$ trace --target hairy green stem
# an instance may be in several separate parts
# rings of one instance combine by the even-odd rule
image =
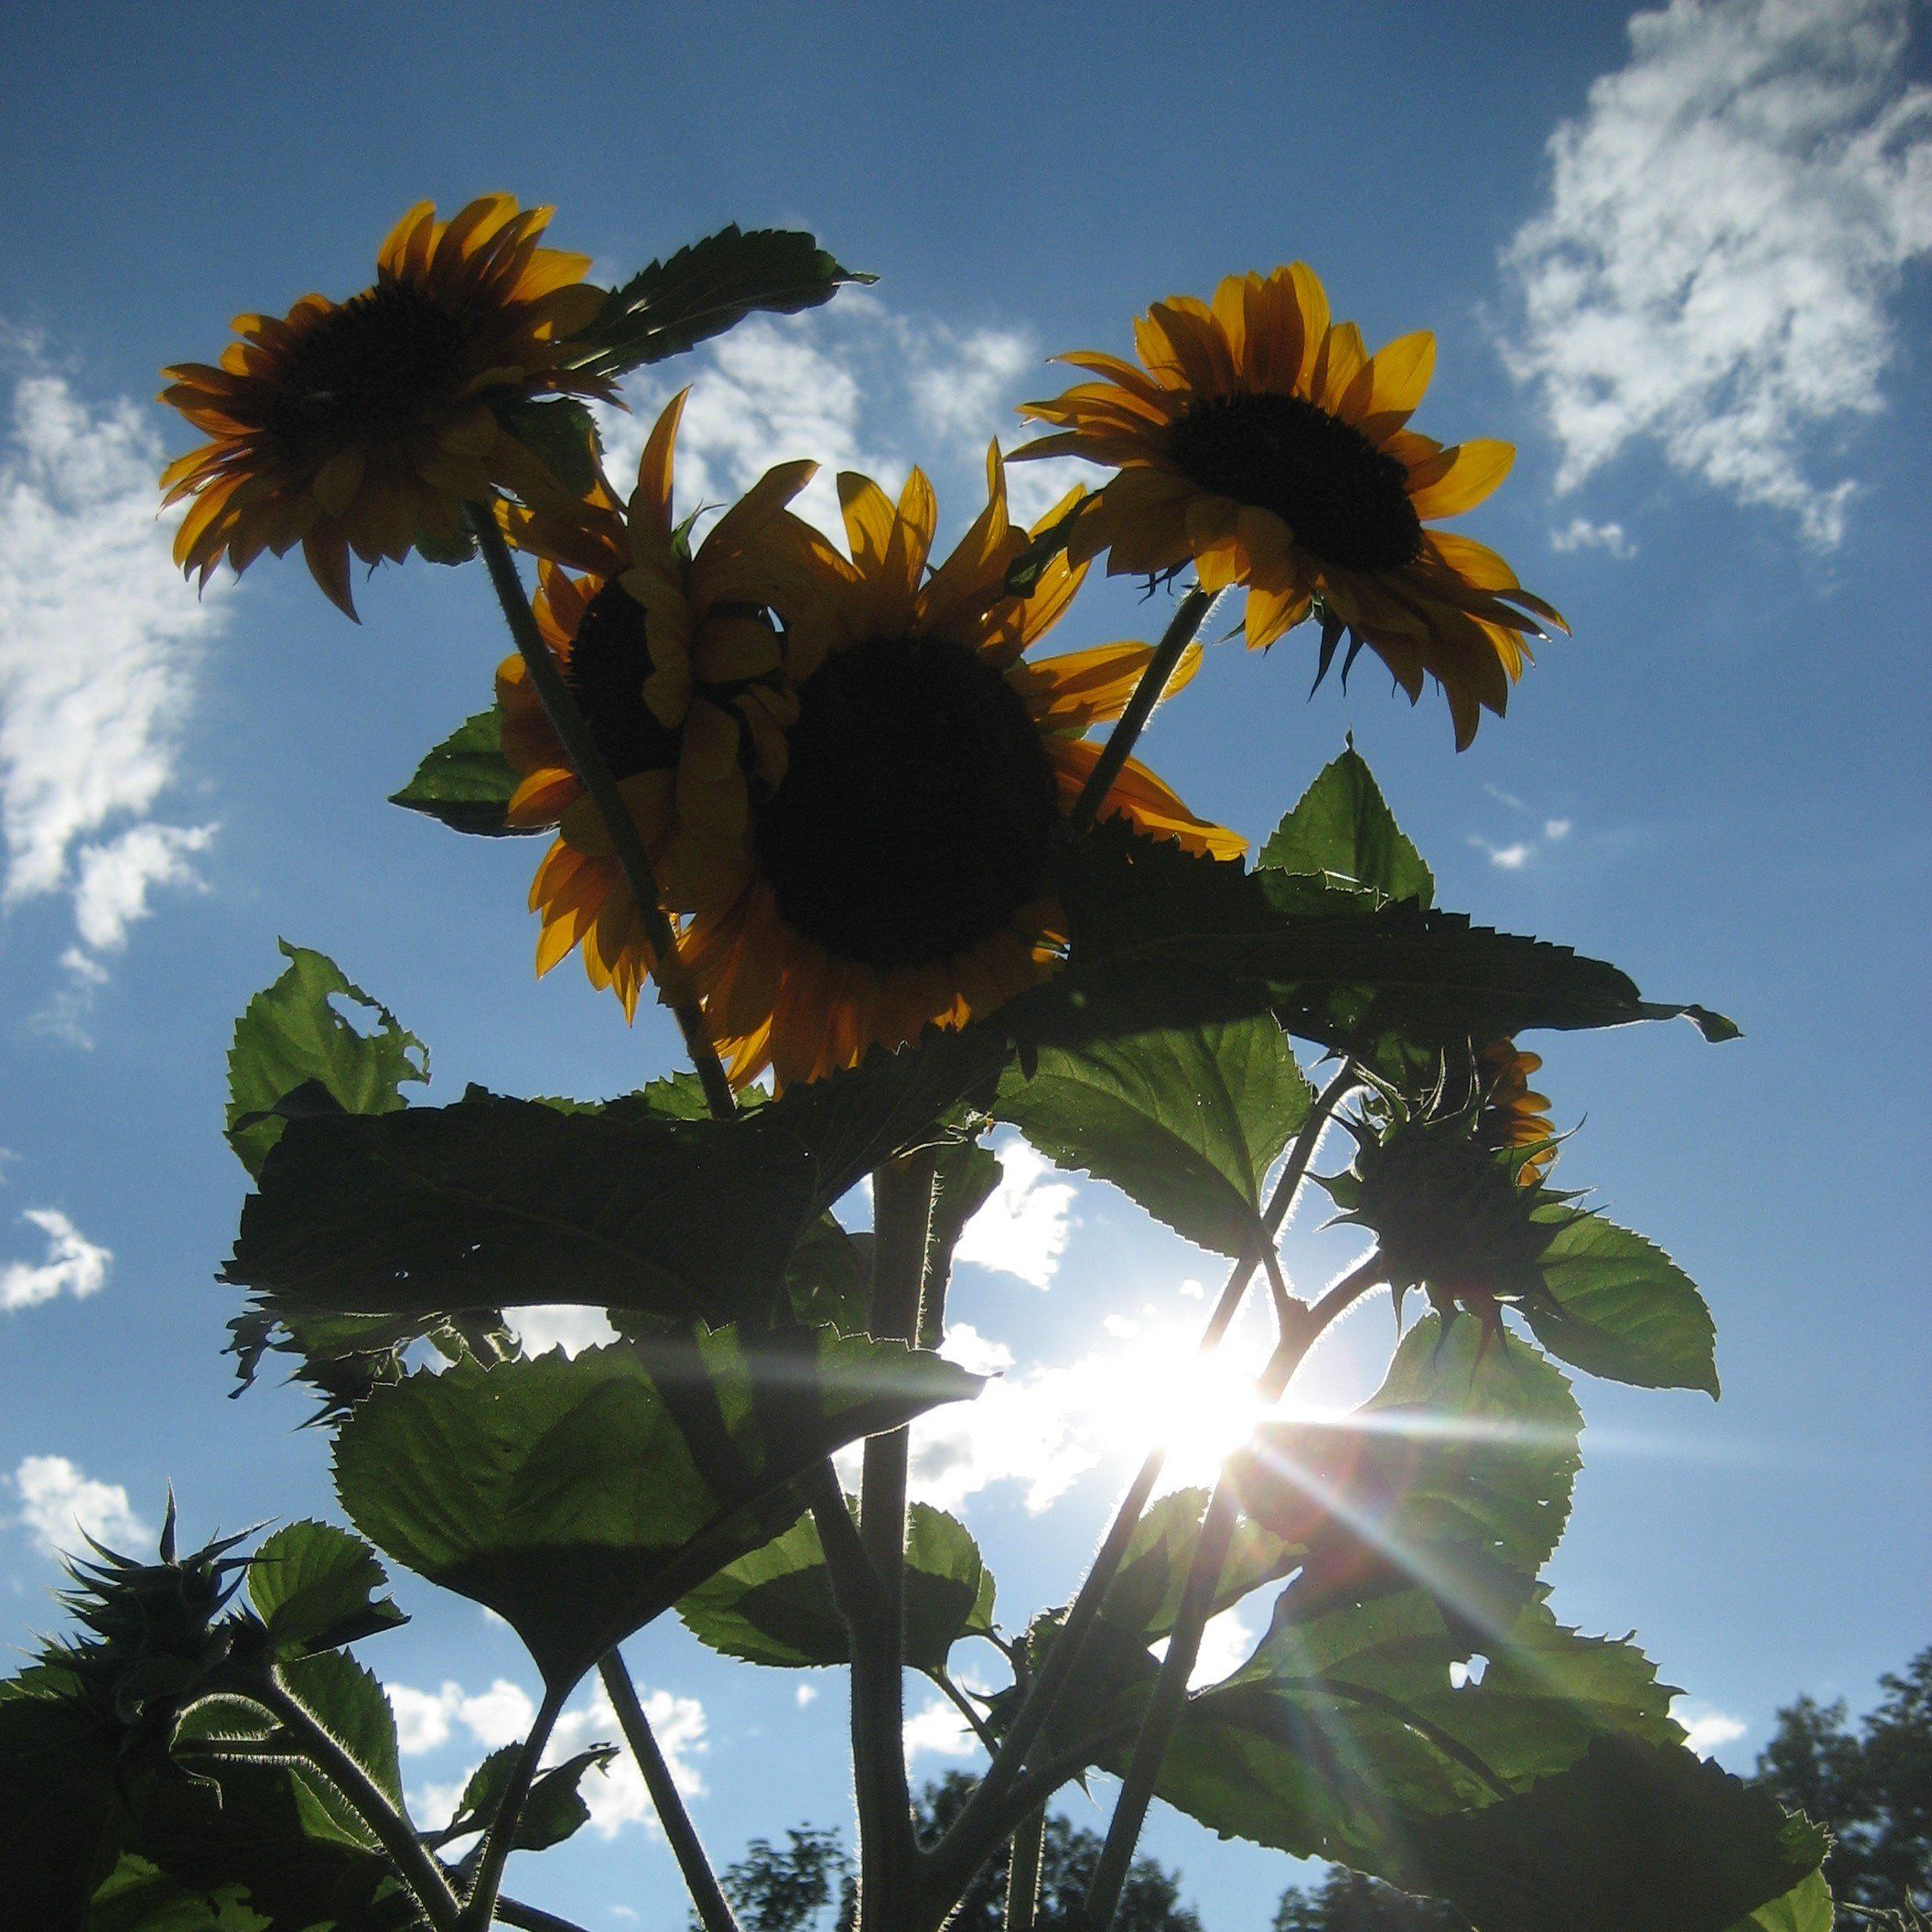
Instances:
[[[1098,1551],[1033,1684],[1027,1690],[986,1775],[938,1849],[940,1862],[963,1885],[998,1841],[995,1822],[1080,1655],[1163,1466],[1165,1451],[1159,1445],[1149,1452],[1116,1512]],[[1362,1082],[1359,1069],[1350,1060],[1322,1089],[1299,1129],[1261,1217],[1270,1241],[1287,1221],[1327,1124],[1338,1106]],[[1258,1249],[1236,1261],[1201,1338],[1200,1352],[1212,1354],[1225,1337],[1257,1265]]]
[[[898,1932],[909,1911],[916,1883],[918,1861],[903,1745],[903,1575],[910,1431],[902,1427],[869,1438],[863,1450],[858,1535],[881,1593],[878,1614],[851,1628],[851,1725],[860,1842],[859,1922],[863,1932]],[[874,1172],[874,1249],[869,1330],[875,1338],[913,1343],[918,1335],[927,1263],[936,1174],[936,1152],[927,1148],[893,1158]]]
[[[1033,1932],[1038,1906],[1043,1849],[1045,1808],[1043,1804],[1030,1811],[1014,1833],[1009,1873],[1004,1932]]]
[[[251,1684],[245,1692],[276,1717],[300,1745],[303,1752],[335,1785],[376,1838],[438,1932],[455,1932],[460,1918],[460,1904],[441,1865],[418,1840],[411,1825],[358,1761],[304,1705],[275,1671],[264,1682]]]
[[[517,1829],[546,1743],[572,1685],[547,1685],[531,1728],[513,1762],[499,1808],[483,1839],[475,1879],[459,1920],[461,1932],[486,1932],[493,1918],[503,1872],[514,1845]]]
[[[693,1901],[703,1932],[738,1932],[737,1921],[724,1895],[644,1711],[625,1663],[615,1648],[599,1660],[599,1672],[627,1742],[642,1773],[649,1797]]]
[[[653,867],[613,772],[597,744],[588,723],[539,631],[508,545],[488,505],[470,505],[466,513],[511,632],[535,690],[574,769],[599,813],[643,924],[662,996],[673,1010],[711,1111],[721,1118],[735,1112],[735,1099],[705,1019],[700,1001],[678,951],[671,921],[664,907]]]
[[[1068,832],[1076,836],[1094,824],[1131,750],[1189,644],[1193,642],[1215,601],[1214,596],[1196,587],[1183,596],[1069,815]]]

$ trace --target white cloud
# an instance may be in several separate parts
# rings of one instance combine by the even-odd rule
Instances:
[[[516,1307],[504,1310],[506,1323],[517,1337],[525,1353],[533,1355],[558,1348],[570,1358],[586,1349],[610,1344],[617,1339],[617,1333],[603,1310],[577,1305],[556,1304]]]
[[[977,1738],[956,1708],[944,1697],[935,1695],[921,1710],[905,1719],[902,1731],[905,1755],[909,1763],[921,1756],[966,1757],[979,1749]]]
[[[85,1238],[65,1214],[55,1209],[28,1209],[20,1217],[48,1236],[45,1259],[38,1264],[16,1260],[0,1266],[0,1311],[9,1312],[48,1301],[65,1292],[79,1300],[96,1294],[105,1284],[113,1259],[112,1250]]]
[[[1235,1606],[1213,1615],[1203,1628],[1202,1638],[1189,1679],[1190,1690],[1221,1681],[1246,1663],[1254,1651],[1257,1634],[1245,1620],[1242,1606]],[[1165,1657],[1169,1642],[1164,1638],[1152,1646],[1156,1655]]]
[[[1049,1162],[1023,1140],[1009,1136],[997,1148],[1003,1172],[998,1187],[964,1228],[955,1258],[1013,1275],[1037,1288],[1048,1288],[1068,1243],[1074,1185],[1055,1176]]]
[[[800,1709],[805,1708],[816,1700],[819,1694],[817,1688],[809,1682],[802,1681],[795,1686],[794,1692],[795,1702]]]
[[[180,740],[204,647],[223,619],[221,587],[200,601],[169,559],[172,517],[157,521],[157,480],[164,452],[150,413],[125,400],[93,407],[41,362],[34,343],[5,345],[27,370],[15,380],[0,463],[0,906],[68,891],[81,941],[95,952],[119,949],[130,923],[146,914],[150,890],[192,879],[189,858],[205,846],[213,827],[163,825],[152,815],[179,777]],[[51,1029],[75,1035],[99,963],[77,951]]]
[[[1597,523],[1578,515],[1563,529],[1552,532],[1549,539],[1552,549],[1560,552],[1573,552],[1584,549],[1602,549],[1614,558],[1624,561],[1635,555],[1636,546],[1629,540],[1621,523],[1614,521]]]
[[[399,1750],[405,1755],[423,1754],[447,1744],[459,1723],[486,1750],[494,1750],[525,1736],[537,1709],[528,1693],[510,1679],[499,1678],[483,1692],[470,1696],[456,1681],[446,1681],[437,1692],[427,1692],[397,1683],[385,1686],[396,1721]]]
[[[1556,842],[1567,837],[1573,827],[1573,822],[1566,818],[1551,818],[1545,821],[1543,829],[1545,840]]]
[[[90,1478],[68,1458],[51,1455],[29,1455],[20,1462],[10,1481],[21,1503],[17,1522],[33,1531],[49,1552],[86,1552],[82,1532],[116,1549],[128,1550],[155,1541],[156,1532],[133,1508],[124,1486]]]
[[[1533,855],[1535,848],[1530,843],[1520,841],[1505,846],[1497,846],[1477,836],[1472,836],[1470,843],[1485,851],[1493,865],[1500,869],[1513,870],[1521,869]]]
[[[1020,437],[1013,405],[1039,392],[1043,376],[1040,348],[1030,329],[1013,326],[957,329],[932,317],[901,314],[871,292],[847,291],[825,308],[789,318],[754,317],[679,365],[675,373],[646,371],[625,385],[631,415],[603,414],[607,467],[616,480],[628,484],[654,416],[675,389],[689,382],[692,392],[680,426],[677,465],[679,514],[703,502],[722,505],[777,462],[813,458],[821,470],[793,507],[835,535],[842,530],[834,479],[839,470],[858,469],[894,491],[915,463],[932,478],[940,495],[943,545],[976,514],[988,443],[996,437],[1009,449]],[[1056,459],[1017,466],[1009,472],[1009,502],[1017,520],[1031,522],[1056,502],[1086,468]]]
[[[1637,438],[1656,439],[1673,466],[1752,503],[1786,511],[1819,546],[1840,541],[1852,481],[1821,480],[1813,446],[1819,428],[1877,413],[1898,336],[1892,308],[1905,266],[1932,250],[1932,89],[1900,79],[1911,23],[1911,0],[1677,0],[1632,17],[1630,62],[1593,83],[1586,113],[1552,136],[1553,180],[1549,207],[1517,233],[1505,257],[1524,308],[1511,363],[1538,390],[1562,451],[1557,488],[1573,489]]]
[[[1708,1706],[1678,1700],[1673,1706],[1672,1714],[1687,1732],[1687,1743],[1700,1757],[1708,1757],[1720,1748],[1744,1736],[1749,1727],[1743,1721]]]

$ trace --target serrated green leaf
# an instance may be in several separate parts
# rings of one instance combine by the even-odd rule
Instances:
[[[1684,1749],[1605,1735],[1574,1766],[1506,1800],[1454,1817],[1419,1821],[1413,1829],[1410,1873],[1489,1932],[1720,1932],[1787,1894],[1820,1863],[1827,1845],[1824,1833],[1784,1813],[1770,1795]]]
[[[256,1175],[288,1123],[274,1110],[290,1096],[305,1088],[316,1089],[318,1102],[354,1115],[377,1115],[403,1107],[402,1085],[429,1078],[427,1049],[384,1007],[356,987],[327,955],[281,941],[279,948],[291,964],[272,986],[254,996],[237,1022],[229,1055],[228,1139],[251,1173]],[[362,1031],[336,1009],[337,999],[352,1002],[374,1015],[373,1031]]]
[[[1170,1635],[1178,1612],[1210,1495],[1203,1487],[1176,1490],[1156,1500],[1139,1517],[1102,1607],[1102,1617],[1113,1630],[1144,1646]],[[1214,1601],[1216,1612],[1233,1605],[1267,1582],[1290,1573],[1301,1560],[1300,1547],[1286,1542],[1249,1518],[1237,1522]]]
[[[339,1431],[336,1486],[351,1521],[380,1548],[432,1581],[495,1609],[515,1627],[550,1683],[571,1682],[600,1655],[729,1563],[789,1526],[804,1505],[792,1482],[847,1441],[903,1423],[930,1406],[977,1393],[978,1377],[901,1345],[820,1330],[783,1332],[752,1346],[731,1329],[636,1347],[622,1345],[481,1367],[468,1363],[377,1389]]]
[[[410,782],[389,802],[431,817],[458,832],[488,836],[525,836],[539,828],[511,826],[504,815],[520,780],[502,750],[501,715],[494,706],[469,718],[426,756]]]
[[[1386,900],[1410,901],[1424,908],[1433,903],[1433,876],[1410,840],[1400,831],[1365,761],[1351,746],[1320,773],[1257,855],[1257,866],[1295,874],[1315,875],[1361,887]]]
[[[398,1808],[403,1801],[398,1738],[392,1705],[373,1674],[343,1651],[325,1651],[287,1663],[281,1672],[286,1689],[359,1764]],[[339,1816],[345,1835],[372,1842],[359,1816],[344,1804]]]
[[[836,1604],[815,1520],[807,1515],[772,1542],[726,1567],[680,1601],[677,1614],[695,1636],[724,1655],[772,1668],[816,1668],[849,1663],[848,1635]],[[909,1510],[904,1582],[906,1665],[927,1672],[944,1668],[954,1644],[990,1630],[995,1584],[968,1530],[955,1517],[921,1502]]]
[[[795,1319],[808,1325],[827,1322],[844,1333],[858,1334],[867,1332],[872,1238],[869,1233],[851,1235],[827,1212],[807,1227],[787,1262],[785,1280],[788,1300]]]
[[[411,1317],[427,1326],[457,1311],[546,1301],[595,1305],[659,1322],[724,1321],[769,1311],[796,1236],[815,1211],[813,1160],[782,1128],[762,1129],[773,1108],[729,1122],[669,1120],[657,1116],[642,1097],[575,1112],[474,1091],[452,1106],[293,1121],[262,1169],[259,1192],[245,1203],[234,1253],[222,1279],[254,1290],[271,1311]]]
[[[1538,1211],[1538,1217],[1560,1224],[1538,1262],[1549,1300],[1527,1301],[1522,1311],[1538,1339],[1552,1355],[1589,1373],[1639,1387],[1694,1388],[1716,1398],[1721,1390],[1714,1360],[1714,1326],[1705,1302],[1690,1280],[1658,1247],[1599,1215],[1552,1205]]]
[[[1474,926],[1465,918],[1407,901],[1369,903],[1362,893],[1282,870],[1247,871],[1237,863],[1198,857],[1105,823],[1061,856],[1054,879],[1072,923],[1072,969],[1015,1002],[1009,1022],[1023,1041],[1035,1026],[1062,1041],[1078,1022],[1078,1006],[1130,968],[1150,986],[1169,978],[1160,1022],[1231,1018],[1270,1007],[1291,1033],[1374,1061],[1397,1077],[1430,1071],[1442,1052],[1536,1029],[1596,1028],[1678,1016],[1692,1018],[1710,1040],[1734,1036],[1735,1027],[1702,1009],[1646,1003],[1620,970],[1560,946]]]
[[[1812,1872],[1791,1891],[1765,1904],[1730,1928],[1730,1932],[1832,1932],[1836,1915],[1831,1891],[1822,1870]]]
[[[680,352],[725,330],[753,312],[793,313],[825,303],[844,283],[870,283],[875,277],[846,270],[806,232],[771,230],[742,232],[734,224],[644,269],[611,294],[599,316],[582,336],[578,367],[607,379]]]
[[[513,1850],[545,1851],[568,1839],[588,1820],[590,1812],[578,1786],[592,1767],[603,1772],[619,1754],[615,1745],[598,1745],[539,1773],[531,1786],[516,1824]],[[450,1826],[437,1836],[439,1842],[487,1828],[494,1820],[521,1753],[521,1745],[504,1745],[486,1757],[468,1780]]]
[[[189,1892],[148,1861],[127,1853],[92,1897],[84,1932],[268,1932],[273,1922],[249,1906],[244,1887],[228,1885],[213,1895]]]
[[[1189,1240],[1225,1255],[1251,1253],[1257,1240],[1266,1176],[1309,1111],[1313,1096],[1279,1025],[1268,1015],[1154,1029],[1138,1023],[1171,995],[1165,974],[1117,979],[1081,1008],[1079,1042],[1063,1045],[1037,1037],[1023,1066],[1009,1070],[992,1108],[1057,1164],[1109,1182]]]
[[[248,1592],[279,1657],[294,1657],[351,1643],[408,1621],[402,1611],[384,1594],[388,1580],[373,1550],[357,1536],[337,1527],[308,1519],[288,1526],[265,1539],[250,1561]]]

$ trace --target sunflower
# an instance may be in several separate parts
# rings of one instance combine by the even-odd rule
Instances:
[[[783,675],[783,638],[766,610],[775,593],[771,567],[760,566],[761,537],[816,469],[804,461],[772,469],[718,522],[694,554],[671,514],[675,444],[686,391],[667,405],[646,442],[632,494],[621,503],[604,480],[572,511],[500,504],[499,518],[514,545],[539,556],[535,621],[632,813],[669,906],[684,909],[737,889],[750,877],[750,778],[769,788],[783,776],[786,727],[798,710]],[[513,827],[560,829],[532,882],[531,905],[542,919],[536,969],[545,974],[578,944],[592,984],[614,988],[631,1014],[652,965],[642,918],[596,808],[584,791],[517,654],[511,655],[496,673],[504,754],[521,780],[506,811]]]
[[[175,560],[204,583],[224,556],[239,573],[266,549],[280,556],[299,542],[317,584],[352,619],[349,553],[371,566],[426,542],[447,547],[460,542],[462,504],[489,498],[495,484],[541,490],[547,472],[500,424],[498,407],[556,393],[603,394],[603,386],[571,373],[567,344],[601,308],[605,292],[582,280],[590,258],[537,245],[554,210],[500,195],[477,199],[445,223],[426,201],[405,213],[380,249],[375,284],[342,304],[308,294],[283,318],[243,314],[220,363],[171,366],[162,397],[212,440],[169,464],[162,478],[166,503],[195,498],[175,537]]]
[[[1024,599],[1006,593],[1006,573],[1030,537],[1009,522],[998,448],[989,453],[989,502],[950,557],[927,573],[937,510],[928,480],[913,470],[897,505],[862,475],[837,480],[851,556],[787,512],[744,531],[743,577],[713,609],[748,645],[746,610],[773,610],[782,619],[780,675],[749,652],[726,664],[729,704],[692,702],[684,725],[675,804],[682,811],[687,775],[709,787],[703,840],[666,871],[666,898],[679,918],[679,949],[738,1085],[770,1068],[781,1085],[855,1063],[873,1044],[903,1044],[931,1025],[959,1026],[1036,982],[1058,955],[1063,923],[1046,880],[1052,840],[1099,755],[1085,730],[1118,716],[1152,653],[1145,644],[1116,643],[1040,662],[1025,655],[1074,598],[1084,571],[1058,560]],[[612,882],[588,864],[598,836],[568,815],[534,893],[545,920],[540,966],[584,937],[591,977],[613,984],[630,1006],[651,964],[635,926],[607,920],[597,903]],[[1195,816],[1151,772],[1129,762],[1102,810],[1195,850],[1237,854],[1246,841]],[[572,682],[598,729],[610,731],[610,690],[577,668]],[[518,809],[540,810],[534,767]],[[694,578],[718,540],[722,523],[700,550]],[[693,668],[703,691],[703,646],[693,645]],[[507,742],[527,712],[506,712]],[[551,636],[562,628],[551,591]]]
[[[1543,1063],[1539,1054],[1517,1049],[1513,1040],[1505,1039],[1488,1045],[1477,1057],[1477,1073],[1484,1098],[1477,1124],[1477,1138],[1493,1151],[1537,1149],[1525,1159],[1517,1174],[1518,1184],[1528,1188],[1538,1183],[1555,1159],[1555,1136],[1547,1096],[1530,1089],[1528,1083]]]
[[[1427,526],[1480,504],[1506,476],[1515,453],[1508,444],[1479,439],[1447,448],[1405,427],[1433,372],[1434,340],[1426,330],[1401,338],[1371,357],[1355,323],[1332,323],[1322,286],[1305,264],[1223,280],[1211,307],[1186,296],[1156,305],[1134,325],[1142,368],[1096,351],[1060,358],[1098,378],[1021,411],[1060,427],[1016,453],[1028,458],[1071,454],[1119,470],[1072,524],[1067,549],[1076,562],[1107,550],[1112,574],[1164,574],[1192,561],[1206,591],[1245,586],[1247,645],[1265,648],[1319,608],[1325,627],[1322,665],[1344,631],[1351,641],[1344,673],[1364,643],[1376,652],[1414,703],[1430,675],[1445,690],[1461,749],[1473,739],[1482,706],[1500,715],[1529,654],[1525,637],[1568,626],[1551,607],[1525,590],[1502,557],[1472,539]]]

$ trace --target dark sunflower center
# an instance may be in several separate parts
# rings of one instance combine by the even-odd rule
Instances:
[[[647,636],[647,615],[642,606],[615,581],[599,590],[582,617],[571,647],[567,680],[589,726],[592,737],[616,778],[622,780],[643,771],[672,767],[677,762],[677,737],[647,707],[642,692],[653,666]]]
[[[784,781],[754,815],[758,858],[785,920],[835,956],[884,970],[940,963],[965,952],[999,930],[1040,889],[1057,813],[1055,778],[1038,731],[1020,699],[999,674],[961,644],[928,640],[867,641],[831,659],[804,686]]]
[[[1190,405],[1170,432],[1170,453],[1176,465],[1205,490],[1273,513],[1290,527],[1300,544],[1321,559],[1349,569],[1385,570],[1412,562],[1420,548],[1421,526],[1407,492],[1407,468],[1356,429],[1301,397],[1273,394],[1245,394],[1197,401]]]
[[[343,445],[391,433],[455,391],[462,372],[465,335],[459,320],[413,284],[384,279],[334,311],[299,340],[280,371],[265,427],[297,452],[322,458]]]

